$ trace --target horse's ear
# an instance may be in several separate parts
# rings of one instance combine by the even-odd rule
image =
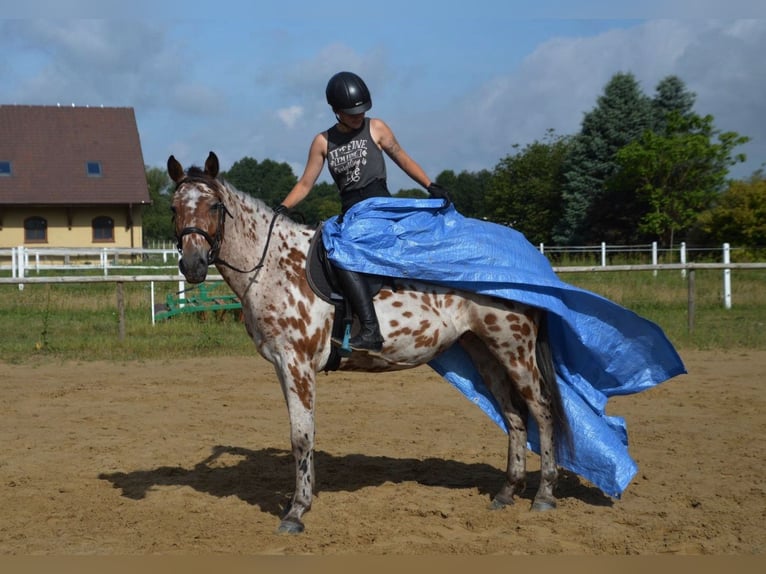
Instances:
[[[217,157],[214,152],[210,151],[208,157],[205,162],[205,173],[211,177],[216,178],[219,172],[219,162]]]
[[[167,170],[170,177],[173,181],[177,183],[184,177],[184,173],[183,168],[173,155],[168,158],[167,165]]]

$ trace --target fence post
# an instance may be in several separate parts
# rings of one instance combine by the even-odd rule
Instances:
[[[689,334],[692,334],[694,330],[695,316],[695,270],[691,269],[689,272],[688,281],[688,314],[687,312],[688,324],[687,329]]]
[[[544,254],[544,244],[541,242],[539,245],[539,250],[541,254]]]
[[[724,299],[724,306],[726,309],[730,309],[732,304],[731,295],[731,269],[727,268],[724,271],[723,279]],[[730,243],[723,243],[723,264],[730,264]]]
[[[125,314],[124,291],[124,285],[122,281],[118,281],[117,284],[117,296],[118,318],[118,334],[120,342],[125,340]]]
[[[687,260],[686,253],[686,244],[687,243],[683,242],[680,245],[680,263],[682,264],[686,264]],[[681,272],[682,277],[686,277],[686,269],[682,269]]]
[[[23,246],[19,246],[18,249],[17,266],[18,278],[23,279],[25,276],[25,266],[26,258],[25,249]],[[19,289],[20,291],[24,290],[24,284],[19,282]]]
[[[656,241],[652,241],[652,265],[658,265],[658,246]],[[653,272],[653,276],[657,276],[658,272],[656,269]]]
[[[108,254],[106,248],[102,248],[101,255],[100,254],[101,264],[103,269],[103,273],[105,277],[108,276]]]
[[[602,242],[601,245],[601,265],[602,267],[606,267],[606,242]]]
[[[179,306],[182,307],[185,305],[185,287],[184,280],[179,280],[178,285],[178,290],[179,298],[178,296]]]
[[[154,327],[155,323],[155,282],[150,280],[150,290],[151,296],[150,294],[151,310],[151,323]]]

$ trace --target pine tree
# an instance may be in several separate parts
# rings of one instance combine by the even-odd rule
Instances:
[[[677,114],[683,118],[688,119],[693,113],[693,109],[696,98],[695,94],[687,90],[685,84],[679,77],[672,75],[664,78],[657,84],[655,95],[652,101],[652,106],[654,114],[654,123],[653,130],[658,133],[663,134],[667,129],[668,116],[672,113]]]
[[[605,86],[603,95],[598,98],[596,108],[585,115],[580,132],[575,137],[564,167],[565,180],[562,190],[563,214],[554,232],[554,240],[560,244],[574,244],[590,241],[600,241],[608,233],[613,235],[619,231],[621,205],[625,202],[621,192],[616,194],[609,193],[607,182],[619,169],[614,159],[617,151],[643,134],[653,123],[652,101],[642,93],[633,73],[616,73]]]

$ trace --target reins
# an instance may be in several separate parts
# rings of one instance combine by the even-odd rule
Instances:
[[[268,250],[272,233],[278,214],[275,212],[272,217],[264,248],[260,259],[256,265],[249,270],[242,270],[230,264],[217,256],[217,251],[213,263],[218,263],[236,272],[246,274],[256,272],[256,276],[263,266]],[[255,282],[255,276],[252,281]],[[225,213],[229,213],[227,209]]]

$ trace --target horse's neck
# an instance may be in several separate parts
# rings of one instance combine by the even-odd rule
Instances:
[[[285,217],[279,215],[272,228],[275,213],[262,202],[237,191],[226,188],[230,198],[225,203],[232,214],[225,231],[225,240],[219,256],[237,269],[252,272],[242,273],[220,265],[219,270],[234,290],[248,289],[255,273],[259,283],[268,283],[270,278],[275,277],[274,269],[282,251],[295,249],[306,252],[309,243],[303,241],[304,237],[300,225]],[[260,263],[264,264],[260,270],[253,270]]]

